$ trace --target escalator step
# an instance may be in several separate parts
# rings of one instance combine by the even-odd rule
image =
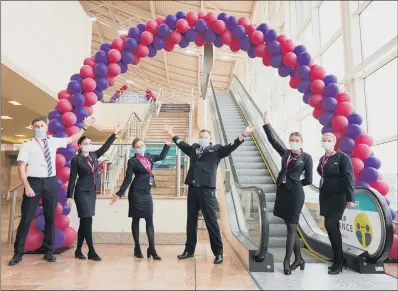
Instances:
[[[252,184],[254,183],[248,184],[246,184],[240,183],[244,186],[255,186],[263,189],[266,194],[269,193],[277,192],[276,191],[276,187],[277,189],[276,185],[272,184]]]
[[[264,169],[237,169],[236,171],[238,176],[255,176],[270,177],[268,170]]]
[[[272,180],[270,176],[257,176],[251,175],[253,176],[238,176],[238,179],[241,184],[248,184],[246,185],[253,184],[269,184],[273,186],[273,184]],[[253,170],[254,173],[257,170]]]
[[[264,163],[261,157],[262,156],[252,157],[247,157],[235,156],[233,152],[232,155],[232,156],[234,163],[248,163],[246,164],[255,163],[262,163],[264,167],[265,167]]]
[[[245,170],[262,169],[267,169],[261,159],[260,162],[245,162],[244,160],[240,161],[237,161],[235,158],[234,162],[235,168],[238,170]]]

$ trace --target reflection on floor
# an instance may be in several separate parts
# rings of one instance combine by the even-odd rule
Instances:
[[[7,264],[13,250],[6,244],[2,244],[1,279],[1,290],[84,290],[131,290],[135,289],[156,290],[192,290],[196,289],[207,290],[221,289],[226,290],[258,290],[257,286],[224,238],[224,263],[220,265],[213,265],[213,255],[210,248],[206,232],[201,232],[196,252],[194,259],[179,260],[175,257],[183,251],[183,245],[157,245],[157,250],[163,261],[157,261],[133,258],[133,246],[127,245],[111,245],[105,244],[97,245],[97,250],[103,259],[103,262],[79,261],[74,259],[74,250],[69,250],[61,255],[57,255],[57,262],[53,264],[43,261],[41,255],[25,255],[22,263],[13,267],[8,267]],[[146,252],[146,246],[142,246],[142,251]]]

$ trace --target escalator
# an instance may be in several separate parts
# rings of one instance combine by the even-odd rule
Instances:
[[[286,239],[286,227],[283,220],[272,215],[276,194],[276,186],[274,182],[279,170],[280,158],[268,142],[262,128],[262,113],[235,75],[229,92],[215,92],[213,86],[211,86],[213,93],[210,99],[213,121],[217,125],[218,133],[218,143],[228,143],[238,136],[247,125],[252,125],[256,127],[256,131],[232,154],[222,167],[225,172],[230,172],[235,188],[231,190],[231,200],[237,215],[239,232],[258,248],[257,253],[262,255],[256,257],[256,262],[266,261],[268,269],[263,271],[271,271],[270,265],[276,262],[281,262],[283,258]],[[349,268],[361,273],[384,273],[383,264],[392,245],[392,221],[385,201],[379,194],[367,189],[356,189],[356,197],[364,197],[375,205],[375,212],[378,216],[370,219],[373,224],[370,228],[381,230],[374,232],[373,246],[344,240],[343,232],[343,250]],[[319,217],[314,217],[314,213],[304,205],[299,222],[298,229],[302,242],[304,259],[309,263],[314,262],[329,261],[332,256],[332,252],[329,240],[326,233],[320,228]],[[351,237],[361,239],[362,233],[354,227],[359,226],[357,219],[361,215],[352,220],[351,225],[343,226],[350,228],[352,233]],[[318,196],[318,189],[313,186],[305,187],[306,196]],[[260,207],[258,201],[262,195],[266,199],[265,205]],[[253,195],[253,190],[249,196],[243,189],[255,189],[257,195]],[[283,143],[274,129],[274,135]]]

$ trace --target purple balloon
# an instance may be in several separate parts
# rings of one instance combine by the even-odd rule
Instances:
[[[190,41],[186,40],[183,36],[179,44],[179,45],[181,48],[185,48],[189,46],[189,42]]]
[[[67,133],[63,131],[60,131],[56,133],[55,136],[55,137],[60,138],[65,138],[69,137]]]
[[[67,197],[66,196],[66,190],[64,190],[60,189],[58,193],[58,202],[63,206],[65,205]]]
[[[228,30],[232,31],[238,24],[237,18],[234,16],[229,16],[226,22],[226,27],[227,25]]]
[[[322,134],[330,133],[333,132],[333,128],[330,126],[324,126],[321,131]]]
[[[137,43],[139,41],[141,33],[139,29],[136,27],[131,27],[128,32],[128,37],[131,38],[135,39]]]
[[[101,43],[100,50],[105,52],[108,53],[112,48],[112,46],[108,43],[103,43],[102,45]]]
[[[232,35],[236,38],[244,38],[242,37],[246,36],[246,31],[244,27],[240,25],[237,25],[232,31]]]
[[[50,121],[48,126],[51,132],[56,133],[60,131],[64,131],[64,125],[61,121],[57,119],[54,119]]]
[[[309,80],[310,78],[310,72],[311,72],[309,67],[305,65],[303,66],[298,66],[296,69],[296,75],[301,79],[305,80]]]
[[[83,106],[85,102],[85,98],[83,94],[79,93],[76,93],[72,95],[70,99],[71,103],[76,107],[78,107]]]
[[[360,173],[360,180],[370,184],[377,181],[379,177],[379,173],[377,169],[370,167],[365,167]]]
[[[312,59],[310,54],[308,52],[305,52],[301,53],[298,57],[298,64],[301,65],[309,66],[311,62]]]
[[[242,50],[247,52],[250,48],[251,43],[249,38],[250,37],[246,36],[244,37],[240,39],[239,38],[240,49],[242,49]]]
[[[362,133],[362,129],[359,125],[355,124],[351,124],[346,128],[345,135],[353,139],[355,139],[359,137]]]
[[[165,23],[168,25],[170,29],[174,30],[176,27],[176,25],[177,19],[175,15],[167,15],[165,19]]]
[[[97,63],[102,63],[107,64],[109,63],[108,56],[106,52],[100,50],[95,53],[94,57]]]
[[[279,68],[281,66],[282,62],[282,55],[280,54],[276,54],[272,55],[270,62],[272,67],[277,68]]]
[[[182,11],[178,11],[175,15],[177,19],[177,20],[182,19],[186,18],[185,17],[185,13]]]
[[[268,30],[269,30],[269,26],[265,23],[262,23],[256,27],[257,28],[255,29],[260,31],[265,35]]]
[[[216,34],[213,30],[209,28],[209,29],[206,30],[204,34],[204,39],[208,42],[214,42],[216,39]]]
[[[345,153],[351,152],[355,145],[355,141],[352,139],[348,137],[344,137],[340,139],[339,143],[339,147],[342,151],[347,152]]]
[[[160,50],[164,48],[164,39],[160,36],[155,36],[153,41],[152,45],[156,50]]]
[[[381,160],[374,156],[371,156],[369,157],[363,161],[365,167],[371,167],[376,169],[380,169],[381,165]]]
[[[58,188],[62,186],[63,184],[62,180],[58,177],[56,177],[57,182],[57,186]]]
[[[78,107],[74,108],[72,112],[76,115],[78,121],[82,121],[83,120],[87,117],[88,117],[88,113],[86,109],[83,107]]]
[[[121,55],[122,55],[122,58],[121,59],[123,63],[127,65],[131,63],[132,62],[134,58],[132,53],[128,51],[124,50],[126,51],[123,51]]]
[[[267,48],[268,52],[271,54],[278,54],[280,51],[280,43],[276,41],[272,41],[268,43]]]
[[[56,228],[55,230],[54,241],[54,250],[61,248],[63,244],[65,239],[63,231],[60,229]]]
[[[78,121],[75,123],[75,127],[76,126],[80,128],[82,128],[84,125],[83,121]]]
[[[355,181],[355,187],[358,188],[369,188],[369,184],[365,182],[361,181],[357,181],[356,183]]]
[[[146,25],[141,23],[139,24],[137,24],[137,28],[138,28],[141,34],[145,31],[146,31]]]
[[[77,74],[73,74],[70,79],[72,82],[73,80],[79,82],[79,84],[81,84],[83,80],[83,78],[79,75],[81,74],[75,73]]]
[[[250,43],[250,47],[247,53],[250,58],[256,58],[255,50],[256,46]]]
[[[279,76],[284,77],[285,77],[289,76],[292,70],[292,68],[282,65],[281,65],[279,69],[278,68],[278,72]]]
[[[228,18],[228,15],[226,13],[222,12],[223,13],[219,13],[217,17],[218,20],[222,20],[222,21],[226,22]]]
[[[312,95],[312,94],[311,92],[307,92],[306,94],[305,92],[302,98],[303,102],[306,104],[308,104],[309,100],[309,99]]]
[[[330,112],[324,112],[320,115],[319,120],[320,124],[324,125],[322,126],[326,126],[330,125],[332,120],[334,116],[334,114]]]
[[[336,99],[334,98],[323,98],[322,103],[322,107],[325,111],[329,111],[330,112],[334,111],[338,103]]]
[[[94,69],[96,76],[100,77],[104,77],[107,74],[108,70],[107,66],[105,64],[101,63],[97,63],[94,67]]]
[[[361,125],[363,121],[363,119],[360,115],[356,113],[351,113],[353,114],[350,114],[347,118],[349,122],[349,124],[354,124]]]
[[[310,91],[310,85],[311,81],[309,80],[301,80],[298,84],[297,90],[301,93],[306,93]]]
[[[395,221],[396,215],[396,214],[395,210],[390,207],[389,209],[390,209],[391,216],[393,221]]]
[[[298,56],[299,55],[302,53],[307,51],[306,47],[303,45],[299,45],[295,47],[293,52]]]
[[[390,205],[390,201],[386,196],[385,198],[386,202],[388,206]]]
[[[198,32],[202,32],[202,33],[206,31],[208,27],[206,21],[203,19],[199,19],[195,24],[195,30]]]
[[[73,80],[68,83],[68,87],[67,87],[70,93],[71,91],[72,95],[74,93],[80,93],[82,92],[82,88],[81,84],[77,81]]]
[[[124,43],[124,50],[126,51],[133,52],[137,47],[137,43],[136,39],[132,38],[127,38],[125,42]]]
[[[338,83],[338,80],[336,76],[329,74],[331,75],[326,75],[323,80],[325,85],[326,86],[333,83]]]
[[[75,150],[72,145],[67,145],[67,147],[65,148],[61,148],[59,149],[59,153],[61,153],[66,159],[67,160],[71,159],[75,154]]]
[[[274,29],[271,29],[267,30],[264,36],[265,41],[268,43],[273,42],[271,41],[276,41],[277,39],[278,34],[277,33]]]
[[[337,96],[339,92],[339,88],[337,84],[335,83],[331,83],[324,88],[324,93],[325,97],[331,97],[333,98]]]
[[[169,35],[171,30],[170,31],[170,27],[166,24],[162,23],[164,24],[159,25],[158,30],[158,35],[161,37],[165,38]]]
[[[220,48],[223,46],[223,41],[222,43],[221,35],[216,35],[216,39],[213,43],[215,47]]]
[[[36,212],[35,217],[37,217],[41,215],[43,215],[43,207],[42,205],[38,205],[37,209],[36,207]]]
[[[56,109],[52,110],[51,110],[48,115],[48,118],[49,120],[56,119],[60,120],[62,116],[62,113],[61,113]]]
[[[118,63],[121,68],[121,73],[123,74],[127,72],[128,70],[128,64],[122,62],[118,62]],[[99,102],[99,99],[98,100]]]
[[[191,28],[190,29],[189,28],[185,34],[185,38],[190,42],[192,42],[196,40],[198,36],[198,32],[195,29]]]
[[[45,220],[44,215],[39,215],[41,216],[36,217],[34,223],[35,226],[37,230],[42,231],[44,231],[45,227]]]
[[[97,77],[95,78],[96,84],[98,89],[102,91],[107,89],[109,86],[109,80],[108,82],[107,78],[103,77]]]
[[[158,51],[154,48],[152,47],[154,46],[150,45],[148,47],[149,51],[148,55],[149,57],[153,57],[156,56],[157,52]]]
[[[69,215],[71,211],[71,207],[67,205],[66,204],[63,208],[62,215],[66,215],[65,216]]]

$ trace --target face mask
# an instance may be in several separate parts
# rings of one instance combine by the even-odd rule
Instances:
[[[210,143],[209,140],[205,139],[199,139],[198,142],[200,146],[201,147],[205,148],[205,147],[209,146]]]
[[[293,142],[291,142],[289,143],[291,150],[296,151],[301,149],[301,143]]]
[[[46,132],[45,128],[41,127],[42,128],[35,129],[35,137],[38,138],[42,138],[46,137]]]
[[[135,149],[137,154],[144,155],[146,148],[144,147],[140,149]]]
[[[91,145],[85,145],[82,147],[82,151],[85,152],[89,152],[93,151],[93,149]]]
[[[334,149],[335,145],[334,143],[330,142],[321,142],[323,148],[328,152],[332,151]]]

